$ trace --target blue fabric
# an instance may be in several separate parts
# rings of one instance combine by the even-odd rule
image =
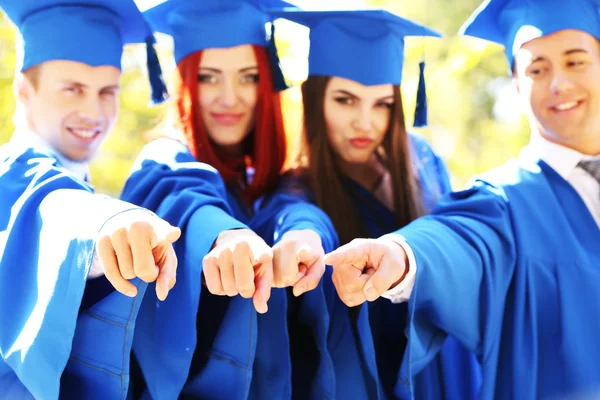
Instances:
[[[218,0],[167,0],[145,11],[144,15],[149,21],[154,30],[172,36],[174,41],[174,55],[177,64],[185,57],[195,52],[209,48],[224,48],[252,44],[268,48],[269,40],[265,26],[272,18],[264,10],[268,7],[293,7],[293,5],[281,0],[229,0],[225,2]],[[223,21],[227,21],[228,29],[223,29]]]
[[[251,300],[238,296],[231,298],[211,295],[202,285],[202,258],[208,253],[219,233],[225,230],[249,227],[263,233],[268,244],[276,243],[273,237],[275,216],[280,212],[287,201],[261,200],[250,206],[243,203],[234,189],[225,186],[215,169],[197,162],[184,145],[168,139],[160,139],[147,145],[141,153],[123,191],[122,198],[153,210],[172,224],[182,227],[183,236],[175,247],[179,262],[177,284],[164,303],[146,295],[138,318],[134,349],[145,383],[144,396],[155,398],[236,398],[267,399],[292,397],[292,380],[302,383],[294,387],[293,396],[316,398],[334,398],[334,379],[325,345],[329,321],[322,288],[296,299],[284,289],[273,289],[267,315],[257,315]],[[309,353],[315,356],[307,361],[305,356]],[[313,212],[325,215],[314,206]],[[297,330],[288,329],[288,323]]]
[[[289,20],[310,27],[309,72],[309,76],[336,76],[356,81],[364,85],[392,84],[400,85],[402,78],[402,70],[404,59],[404,36],[440,36],[440,34],[428,28],[384,10],[306,11],[295,9],[284,10],[271,10],[271,15]]]
[[[416,375],[413,391],[415,399],[477,399],[481,383],[481,368],[475,356],[452,337],[448,337],[441,347],[439,354]],[[366,330],[362,337],[363,342],[373,341],[376,355],[379,377],[383,390],[388,398],[403,398],[407,395],[399,388],[404,378],[400,376],[400,368],[407,343],[405,334],[408,311],[407,303],[394,304],[382,298],[368,304],[368,320],[370,324],[370,330]],[[439,196],[450,191],[450,184],[444,163],[433,151],[427,142],[420,135],[410,135],[413,163],[418,175],[422,194],[423,204],[428,212],[434,206]],[[350,180],[351,191],[355,194],[356,206],[364,222],[369,237],[378,237],[398,229],[394,213],[385,206],[369,192]]]
[[[321,283],[330,320],[326,347],[330,355],[335,379],[335,398],[365,399],[405,398],[406,394],[396,388],[400,378],[400,369],[406,344],[405,331],[408,305],[404,304],[395,305],[384,299],[349,310],[340,300],[331,282],[331,271],[329,267]],[[452,338],[448,338],[440,355],[417,378],[418,399],[474,399],[478,396],[481,379],[481,370],[474,356]],[[272,233],[276,239],[294,228],[313,229],[321,235],[325,250],[329,251],[338,245],[337,235],[329,219],[316,213],[305,213],[305,209],[315,206],[305,203],[315,201],[308,191],[308,182],[299,175],[284,180],[270,201],[285,204]],[[428,211],[432,208],[442,194],[450,191],[450,183],[445,165],[421,136],[410,135],[414,171],[419,175],[423,204]],[[354,193],[358,211],[371,237],[377,237],[397,229],[394,214],[370,194],[354,182],[348,181],[349,190]]]
[[[511,67],[514,61],[514,56],[523,44],[530,40],[553,33],[560,30],[575,29],[588,33],[600,40],[600,6],[596,0],[570,0],[568,4],[561,0],[485,0],[469,18],[460,30],[461,34],[475,37],[498,43],[505,47],[505,52]]]
[[[293,397],[297,398],[330,399],[343,397],[336,390],[336,381],[342,382],[349,388],[357,387],[350,376],[336,375],[328,341],[334,328],[331,321],[337,297],[331,281],[331,271],[327,270],[317,288],[298,297],[293,296],[291,290],[278,290],[286,293],[288,305],[287,316],[287,329],[289,337],[289,352],[291,356]],[[271,246],[279,242],[285,232],[292,230],[312,229],[320,235],[325,251],[331,251],[339,245],[337,235],[329,218],[322,210],[310,203],[311,194],[303,177],[290,172],[281,178],[277,188],[269,195],[259,200],[255,206],[258,211],[252,220],[251,227]],[[257,355],[274,357],[270,350],[265,346]],[[274,325],[272,329],[281,329]]]
[[[524,156],[481,176],[469,189],[444,196],[430,215],[416,221],[399,231],[413,248],[417,264],[416,283],[409,304],[409,347],[401,370],[406,383],[411,384],[409,377],[432,359],[446,334],[453,335],[470,350],[476,352],[482,363],[483,379],[481,399],[596,398],[600,392],[600,371],[597,367],[600,351],[597,335],[600,330],[599,313],[600,255],[597,250],[600,239],[600,231],[589,211],[573,187],[542,161]]]
[[[0,6],[17,26],[23,37],[23,57],[21,71],[50,60],[69,60],[85,63],[92,66],[109,65],[121,68],[121,58],[123,45],[129,43],[145,43],[147,37],[152,37],[152,32],[133,0],[0,0]]]
[[[0,384],[2,395],[12,399],[53,398],[65,398],[82,397],[94,399],[123,398],[127,392],[129,377],[129,359],[135,319],[146,285],[136,280],[139,295],[132,299],[103,286],[101,278],[86,282],[94,251],[94,242],[103,223],[117,212],[110,200],[94,194],[91,187],[74,177],[53,158],[32,149],[17,148],[9,143],[0,148],[0,272]],[[95,301],[82,308],[82,301],[86,296]]]

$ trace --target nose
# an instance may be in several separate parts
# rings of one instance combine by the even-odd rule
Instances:
[[[237,104],[238,100],[237,86],[234,80],[228,80],[223,83],[221,96],[220,97],[222,105],[228,108],[233,108]]]
[[[561,69],[555,69],[553,73],[552,79],[550,85],[550,89],[553,94],[561,94],[567,92],[573,88],[573,84],[569,77],[567,72]]]
[[[361,132],[367,132],[371,131],[372,127],[372,112],[370,107],[360,107],[356,115],[353,123],[353,127],[357,130]]]
[[[103,113],[102,108],[100,103],[100,99],[96,98],[93,96],[87,96],[81,101],[81,105],[79,111],[80,116],[88,120],[93,122],[98,121],[102,117]]]

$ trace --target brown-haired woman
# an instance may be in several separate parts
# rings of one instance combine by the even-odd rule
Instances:
[[[449,179],[443,163],[423,138],[406,132],[400,89],[404,36],[436,36],[435,32],[383,10],[316,12],[289,10],[275,14],[310,27],[309,76],[302,87],[304,109],[305,157],[304,179],[312,191],[313,199],[330,217],[342,244],[358,238],[377,237],[396,230],[428,212],[441,194],[450,191]],[[439,338],[439,342],[423,344],[441,348],[434,360],[422,360],[419,366],[409,365],[403,359],[407,345],[404,332],[408,308],[405,304],[392,304],[386,298],[362,306],[349,309],[348,318],[355,329],[353,335],[343,334],[328,343],[337,376],[344,374],[356,374],[356,381],[373,382],[364,388],[366,395],[373,399],[383,393],[388,398],[442,399],[446,398],[467,399],[477,397],[481,380],[480,368],[474,356],[453,338]],[[355,396],[358,388],[338,385],[335,392],[342,398]],[[341,287],[334,273],[332,277],[337,290],[353,293],[353,288]],[[353,302],[357,306],[367,301],[361,291],[357,293]],[[362,370],[347,368],[356,357],[361,361]],[[340,319],[341,311],[332,311],[332,321]],[[292,228],[281,224],[281,233]],[[365,271],[356,269],[359,276]]]

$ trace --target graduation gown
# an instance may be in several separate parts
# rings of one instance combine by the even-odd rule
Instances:
[[[139,295],[133,299],[115,292],[104,277],[86,281],[93,258],[95,241],[101,227],[110,217],[135,207],[120,201],[94,194],[91,187],[64,168],[50,153],[10,143],[0,146],[0,273],[0,390],[3,398],[18,399],[42,398],[47,399],[84,397],[92,399],[125,398],[129,377],[129,359],[135,319],[146,285],[134,279]]]
[[[573,187],[544,162],[525,155],[479,177],[469,189],[444,196],[430,215],[416,221],[398,232],[404,236],[415,252],[417,267],[416,283],[409,301],[409,346],[402,368],[403,379],[398,388],[410,393],[414,383],[414,374],[435,355],[447,334],[451,334],[477,354],[482,363],[483,383],[481,399],[597,398],[600,393],[600,342],[597,337],[600,330],[600,251],[600,231],[589,211]]]
[[[219,233],[229,229],[246,228],[255,229],[271,246],[279,239],[273,235],[275,220],[285,219],[285,206],[294,207],[293,198],[261,199],[250,207],[244,204],[234,189],[226,187],[216,169],[196,161],[185,145],[169,139],[160,139],[149,144],[143,149],[125,186],[122,198],[150,209],[166,220],[182,229],[182,237],[175,247],[179,262],[177,282],[166,301],[158,304],[155,298],[145,297],[138,320],[140,328],[134,339],[134,350],[145,381],[143,397],[162,398],[251,399],[291,398],[293,375],[302,385],[302,390],[317,398],[332,398],[333,380],[326,351],[317,345],[325,342],[328,318],[322,299],[322,290],[301,297],[311,300],[301,304],[292,298],[293,309],[288,311],[289,295],[285,289],[273,289],[267,315],[257,315],[251,300],[238,296],[231,298],[211,295],[202,284],[202,259],[210,250]],[[297,318],[306,332],[315,332],[308,340],[313,358],[308,367],[301,363],[296,366],[293,374],[288,325],[289,318],[294,322]],[[324,214],[313,206],[312,212]]]
[[[349,310],[338,297],[331,283],[331,267],[322,279],[330,320],[327,338],[327,349],[332,359],[335,382],[335,398],[365,399],[403,398],[404,394],[395,390],[406,344],[405,333],[407,305],[395,305],[384,299]],[[474,356],[450,338],[441,355],[419,379],[419,399],[467,399],[476,398],[481,380],[481,371]],[[419,176],[423,204],[426,209],[431,209],[440,195],[450,190],[448,175],[442,160],[433,152],[427,142],[420,136],[410,135],[414,169]],[[353,193],[359,215],[372,238],[397,230],[394,214],[368,192],[352,181],[348,180],[349,191]],[[307,193],[307,182],[298,178],[285,180],[274,198],[301,194],[305,201],[314,202],[314,198]],[[297,220],[305,218],[301,204],[286,208],[285,217],[277,220],[275,235],[279,236],[294,228]],[[327,219],[314,214],[311,219],[302,222],[307,229],[314,229],[320,233],[324,243],[337,243],[337,236],[334,231],[319,228],[332,223]],[[325,251],[332,251],[325,246]]]
[[[405,392],[394,389],[401,379],[400,368],[407,343],[405,332],[408,307],[405,303],[393,304],[387,299],[381,298],[360,309],[360,313],[368,313],[368,317],[359,315],[359,321],[370,322],[359,328],[362,342],[367,343],[372,340],[375,353],[378,377],[381,384],[381,391],[386,398],[405,398]],[[448,337],[443,344],[440,352],[415,378],[414,394],[416,399],[474,399],[478,397],[481,381],[481,369],[476,357],[452,337]],[[443,162],[422,137],[410,134],[413,165],[418,176],[423,204],[428,211],[434,206],[439,196],[451,190],[447,171]],[[375,238],[394,231],[398,229],[394,213],[383,204],[371,193],[353,181],[348,180],[348,186],[369,237]]]

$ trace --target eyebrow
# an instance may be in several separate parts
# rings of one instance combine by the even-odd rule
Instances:
[[[333,92],[334,96],[336,94],[342,94],[353,98],[358,99],[359,97],[352,93],[345,90],[339,89],[338,89]]]
[[[577,48],[575,49],[571,49],[564,52],[563,55],[569,55],[577,53],[583,53],[587,54],[589,52],[586,50]]]
[[[578,48],[574,48],[576,49],[571,49],[564,52],[562,56],[566,56],[578,53],[583,53],[587,54],[590,53],[586,50]],[[545,61],[547,59],[543,56],[539,56],[532,61],[531,64],[541,61]]]
[[[101,88],[102,91],[109,90],[116,90],[116,91],[120,90],[120,86],[118,85],[112,85],[108,86]]]
[[[203,70],[212,72],[217,73],[222,73],[223,71],[219,69],[215,68],[207,67],[200,67],[199,72]],[[248,66],[250,67],[245,67],[240,69],[239,72],[246,72],[250,70],[253,70],[258,69],[258,66]]]
[[[79,88],[86,88],[89,86],[80,82],[66,80],[64,81],[59,82],[64,85],[68,85],[75,86]]]
[[[342,89],[338,89],[333,92],[334,95],[339,94],[343,94],[356,99],[359,99],[359,97],[352,93]],[[393,100],[394,99],[394,95],[388,95],[390,96],[385,96],[378,99],[376,100],[379,101],[391,99]]]

